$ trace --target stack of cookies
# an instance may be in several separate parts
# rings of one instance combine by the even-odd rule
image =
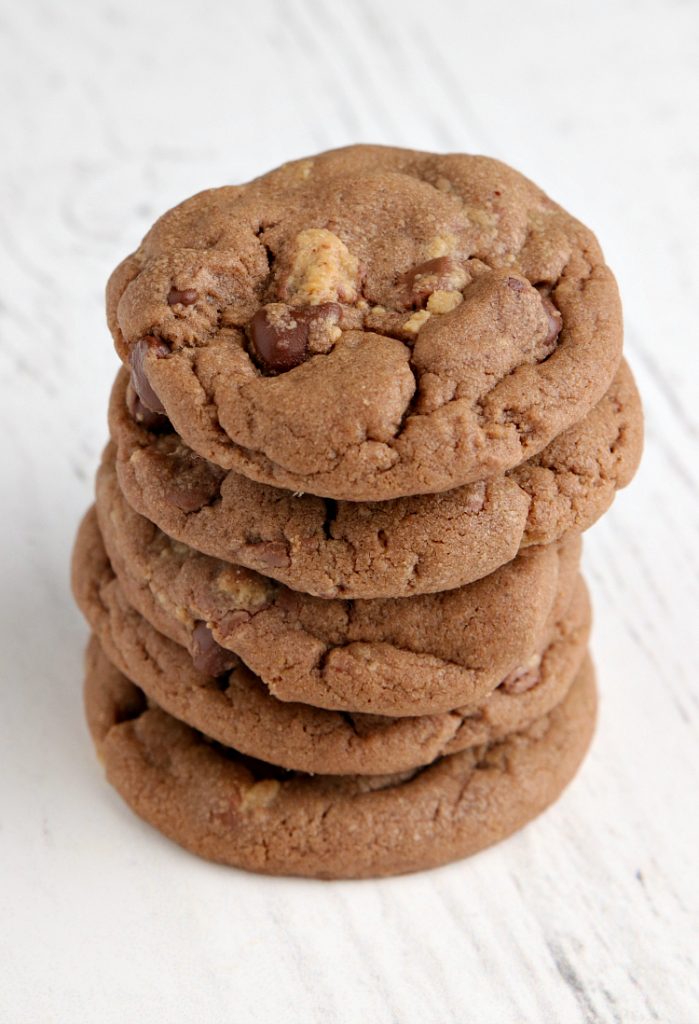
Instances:
[[[355,877],[409,872],[468,855],[513,833],[549,805],[573,777],[591,740],[596,691],[587,649],[591,610],[579,570],[580,534],[605,511],[636,470],[642,444],[640,402],[622,350],[621,312],[616,285],[593,235],[518,173],[491,159],[358,145],[285,165],[248,185],[204,191],[163,216],[109,280],[107,317],[123,366],[114,384],[109,413],[111,439],[97,475],[96,502],[80,528],[74,555],[74,591],[93,633],[87,652],[86,706],[89,726],[109,779],[136,812],[168,836],[206,858],[266,873]]]

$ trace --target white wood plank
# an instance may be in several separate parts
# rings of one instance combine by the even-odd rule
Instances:
[[[14,1022],[239,1021],[503,1024],[699,1023],[698,743],[699,457],[697,318],[699,299],[698,13],[696,4],[614,2],[465,4],[461,2],[274,0],[220,2],[75,0],[69,4],[0,2],[0,84],[4,113],[0,176],[0,428],[3,438],[1,645],[5,679],[0,695],[0,910],[0,1019]],[[197,862],[136,821],[102,781],[85,733],[80,704],[82,624],[68,594],[68,555],[77,520],[90,499],[94,469],[106,435],[105,404],[116,362],[104,323],[102,290],[107,274],[162,210],[198,188],[246,178],[290,157],[357,140],[490,153],[519,166],[597,230],[622,286],[627,318],[627,348],[647,409],[647,450],[639,478],[586,540],[586,564],[597,610],[594,643],[603,697],[599,731],[589,763],[561,802],[523,835],[470,861],[413,878],[332,885],[256,878]]]

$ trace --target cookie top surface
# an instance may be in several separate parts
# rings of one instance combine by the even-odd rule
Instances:
[[[639,397],[629,368],[623,361],[609,390],[585,418],[560,435],[539,454],[505,475],[433,495],[418,495],[375,503],[337,502],[307,494],[298,496],[251,480],[234,471],[224,471],[194,453],[169,429],[150,430],[133,418],[127,407],[131,391],[125,369],[117,375],[110,403],[110,428],[116,449],[116,464],[121,487],[130,504],[176,539],[210,555],[254,569],[295,589],[322,597],[368,598],[412,595],[451,589],[485,576],[513,558],[521,546],[552,543],[569,532],[583,532],[609,507],[617,488],[625,486],[634,474],[642,448],[642,420]]]
[[[573,777],[587,749],[594,728],[596,697],[592,668],[588,660],[564,700],[555,709],[525,729],[498,742],[441,758],[426,768],[379,776],[290,775],[213,744],[199,733],[146,701],[142,692],[111,666],[94,641],[88,650],[85,695],[88,724],[109,780],[137,814],[182,846],[208,859],[259,872],[327,878],[373,877],[423,869],[473,854],[519,829],[549,805]]]
[[[570,602],[578,567],[580,546],[578,538],[544,548],[533,548],[485,579],[443,594],[370,601],[323,600],[298,594],[248,571],[208,558],[171,541],[142,517],[137,517],[109,486],[106,474],[100,473],[100,516],[114,562],[112,567],[93,513],[88,515],[79,533],[74,556],[76,598],[91,622],[91,608],[105,603],[115,568],[131,602],[161,631],[186,646],[201,668],[214,674],[232,653],[240,657],[281,701],[298,701],[324,708],[391,715],[429,714],[476,701],[494,689],[507,674],[540,650]]]
[[[161,217],[138,249],[115,270],[107,289],[108,319],[119,354],[130,364],[141,404],[152,411],[166,414],[187,444],[210,461],[273,485],[339,499],[369,501],[445,490],[507,470],[536,453],[589,410],[608,389],[621,356],[622,328],[617,287],[592,233],[511,168],[485,157],[431,154],[371,146],[358,146],[287,164],[247,185],[203,191]]]

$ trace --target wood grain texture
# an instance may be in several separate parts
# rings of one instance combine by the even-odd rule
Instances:
[[[0,0],[0,86],[3,98],[0,225],[0,426],[3,438],[2,538],[0,850],[0,1019],[15,1022],[299,1022],[397,1024],[699,1023],[698,749],[699,453],[697,319],[699,268],[697,46],[699,19],[696,3],[595,0],[587,4],[394,0],[213,2]],[[358,140],[490,153],[516,165],[596,229],[619,278],[626,309],[628,358],[637,374],[647,410],[647,450],[639,477],[587,539],[586,563],[596,609],[594,647],[602,690],[601,721],[591,758],[561,803],[520,836],[468,862],[407,879],[330,885],[260,879],[197,862],[136,821],[103,782],[92,755],[80,707],[82,624],[67,592],[69,550],[106,434],[106,398],[116,363],[104,324],[102,289],[110,268],[135,245],[156,214],[197,189],[250,176],[290,157]]]

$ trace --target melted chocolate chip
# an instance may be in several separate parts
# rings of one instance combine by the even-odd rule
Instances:
[[[178,447],[160,456],[162,471],[166,479],[163,490],[165,500],[186,514],[194,513],[211,504],[220,494],[220,488],[225,472],[189,450]]]
[[[309,334],[315,322],[323,320],[336,323],[341,313],[341,307],[335,303],[326,303],[315,306],[297,308],[276,304],[263,307],[256,312],[248,326],[247,331],[256,363],[267,373],[276,374],[285,372],[304,362],[309,353]]]
[[[517,278],[513,277],[507,277],[506,282],[507,286],[516,293],[521,293],[528,288],[528,283]]]
[[[189,288],[182,290],[172,287],[167,297],[167,301],[169,305],[181,304],[186,306],[193,305],[198,300],[199,296],[198,292],[194,289]]]
[[[467,513],[472,514],[476,514],[482,511],[485,505],[487,490],[487,485],[485,481],[481,481],[470,485],[465,495],[464,508]]]
[[[134,389],[130,387],[127,392],[126,402],[128,410],[132,418],[135,422],[146,430],[152,433],[161,433],[171,428],[170,420],[163,414],[154,412],[146,407],[136,393]]]
[[[546,346],[552,348],[555,344],[562,328],[562,315],[550,297],[542,295],[541,301],[548,320],[548,333],[545,342]]]
[[[262,541],[251,542],[247,545],[247,549],[256,560],[257,563],[270,568],[288,567],[291,563],[289,553],[286,544],[282,542]]]
[[[416,266],[412,268],[403,276],[403,280],[408,286],[412,288],[420,278],[430,277],[443,278],[454,270],[458,265],[454,260],[449,257],[444,256],[432,259]]]
[[[510,695],[520,694],[526,692],[534,687],[539,681],[539,668],[534,668],[521,667],[512,671],[503,681],[498,688]]]
[[[193,662],[196,669],[204,674],[215,678],[230,670],[237,664],[238,660],[234,654],[221,646],[215,640],[210,629],[204,622],[198,622],[195,626],[192,634]]]
[[[463,285],[465,278],[463,267],[453,258],[446,256],[441,256],[427,261],[412,268],[401,276],[399,283],[403,285],[407,290],[411,304],[416,305],[422,304],[434,291],[443,290],[459,290]]]
[[[164,358],[170,354],[170,350],[166,343],[160,339],[153,336],[147,336],[137,341],[130,352],[131,384],[136,394],[145,407],[152,412],[163,414],[165,410],[158,396],[150,384],[145,371],[145,359],[148,353],[153,352],[157,358]]]
[[[223,616],[219,624],[222,629],[227,633],[233,632],[238,625],[244,624],[250,621],[252,617],[251,613],[243,609],[234,609]]]
[[[135,686],[130,686],[128,690],[123,696],[123,698],[115,709],[115,715],[114,720],[115,724],[121,724],[125,722],[136,720],[147,710],[148,706],[146,695],[139,689]]]

